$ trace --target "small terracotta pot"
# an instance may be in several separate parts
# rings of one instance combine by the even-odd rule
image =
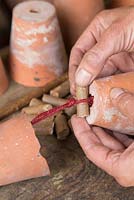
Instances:
[[[115,131],[122,132],[120,133],[132,134],[133,136],[134,130],[134,122],[123,115],[120,112],[112,103],[110,97],[110,93],[112,88],[123,88],[128,91],[134,93],[134,83],[133,85],[134,79],[134,72],[128,72],[130,73],[126,73],[108,77],[96,80],[91,84],[90,88],[90,92],[94,97],[94,102],[92,108],[91,106],[90,114],[87,118],[88,123],[94,125],[109,129]]]
[[[60,30],[57,18],[55,9],[53,5],[49,3],[41,1],[29,1],[18,4],[13,11],[12,30],[10,46],[10,59],[11,73],[13,80],[19,83],[27,86],[40,87],[44,86],[46,84],[51,81],[58,76],[62,75],[67,69],[67,59],[65,50]]]
[[[64,41],[66,45],[66,49],[67,48],[69,52],[70,50],[77,40],[82,33],[90,23],[91,21],[95,16],[98,12],[104,9],[104,4],[103,0],[43,0],[54,4],[57,10],[57,12],[61,28],[63,35]],[[6,0],[8,4],[11,8],[19,2],[21,2],[24,0],[18,0],[20,1],[14,0]]]
[[[110,6],[113,8],[119,7],[122,6],[127,6],[134,5],[134,0],[111,0]]]
[[[4,67],[1,57],[0,60],[0,95],[1,95],[7,90],[8,86],[8,80]]]
[[[33,178],[38,177],[49,175],[50,172],[46,161],[41,155],[39,152],[40,150],[40,146],[38,141],[34,133],[34,131],[31,124],[26,116],[21,114],[0,124],[0,186],[20,181]]]

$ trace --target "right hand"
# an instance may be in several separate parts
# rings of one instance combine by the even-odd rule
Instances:
[[[89,126],[87,122],[84,118],[80,118],[75,116],[73,116],[71,120],[75,135],[83,150],[89,160],[115,178],[117,182],[121,185],[125,187],[134,186],[134,140],[130,138],[126,135],[118,133],[109,134],[102,129],[103,128],[93,126]]]
[[[74,94],[75,92],[75,84],[82,86],[86,86],[90,85],[93,80],[98,76],[100,77],[107,76],[111,75],[115,73],[119,70],[123,72],[134,71],[134,23],[134,7],[126,7],[122,8],[102,11],[98,14],[76,43],[72,50],[70,58],[69,71],[69,76],[71,89],[71,93]]]

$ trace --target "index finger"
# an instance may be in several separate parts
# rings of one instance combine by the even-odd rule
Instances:
[[[96,42],[98,37],[98,32],[94,29],[96,29],[96,25],[98,22],[97,18],[95,18],[91,24],[84,32],[78,40],[72,49],[70,56],[69,67],[69,77],[71,89],[71,93],[74,93],[75,83],[75,73],[84,55],[88,50],[94,46]],[[98,26],[99,28],[99,25]]]

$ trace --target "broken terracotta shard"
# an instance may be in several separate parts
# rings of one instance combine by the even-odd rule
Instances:
[[[41,87],[45,85],[49,82],[53,80],[57,77],[63,74],[67,69],[67,59],[65,50],[60,30],[58,20],[56,15],[56,11],[53,5],[49,3],[41,1],[40,2],[36,1],[30,1],[28,2],[24,2],[19,4],[14,8],[13,12],[12,29],[11,33],[10,50],[10,58],[11,74],[13,79],[17,82],[26,86]]]
[[[32,98],[29,104],[30,108],[32,106],[42,105],[43,103],[40,99],[34,98]]]
[[[39,151],[40,151],[40,145],[34,133],[34,130],[31,124],[28,120],[28,119],[25,115],[21,114],[0,124],[0,186],[16,182],[33,178],[38,177],[49,175],[50,173],[48,165],[46,161],[41,155]]]
[[[90,109],[90,114],[87,118],[88,123],[92,125],[96,125],[105,128],[123,133],[129,134],[133,134],[134,130],[134,124],[133,120],[128,119],[126,116],[122,115],[112,103],[110,97],[110,93],[112,88],[122,88],[130,92],[134,93],[134,83],[133,85],[134,77],[134,72],[128,72],[130,73],[125,73],[112,76],[96,80],[91,84],[89,93],[94,96],[94,101],[93,105]]]
[[[66,81],[59,85],[55,88],[50,91],[50,95],[55,96],[53,97],[58,97],[62,98],[67,96],[70,92],[70,89],[69,80],[66,80]]]

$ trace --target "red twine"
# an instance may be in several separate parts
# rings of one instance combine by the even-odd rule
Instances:
[[[31,121],[32,125],[33,125],[47,118],[52,116],[56,113],[65,109],[65,108],[69,108],[80,103],[85,103],[85,102],[89,104],[90,108],[91,107],[93,103],[93,98],[95,97],[91,96],[89,98],[85,99],[75,100],[77,99],[71,98],[69,99],[67,103],[60,106],[55,107],[47,111],[42,113],[37,116]]]

